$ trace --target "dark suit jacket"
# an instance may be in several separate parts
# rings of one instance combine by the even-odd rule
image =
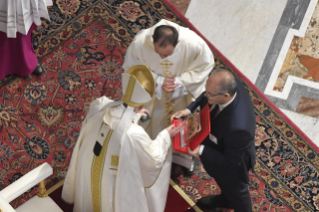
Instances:
[[[201,144],[205,146],[200,158],[204,167],[208,174],[216,179],[217,183],[222,180],[223,182],[232,181],[236,179],[246,183],[249,181],[248,171],[254,167],[256,154],[255,150],[254,139],[256,124],[256,119],[253,106],[250,95],[242,83],[236,80],[237,86],[237,94],[234,100],[215,117],[217,110],[215,109],[210,112],[211,128],[211,134],[217,138],[217,145],[207,137]],[[209,102],[204,95],[205,91],[192,103],[187,107],[192,113],[199,106],[202,108]]]

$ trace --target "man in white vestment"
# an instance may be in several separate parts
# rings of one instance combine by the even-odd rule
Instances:
[[[122,82],[123,94],[122,101],[115,102],[105,97],[100,98],[91,103],[89,111],[81,129],[80,135],[74,148],[68,172],[63,186],[62,197],[66,202],[74,203],[74,212],[163,212],[165,205],[169,180],[169,176],[165,179],[157,179],[162,170],[171,145],[171,137],[175,136],[181,129],[180,127],[176,128],[172,125],[161,131],[153,141],[139,124],[140,117],[145,115],[148,111],[142,107],[153,98],[155,87],[153,76],[146,66],[139,65],[130,68],[127,72],[122,74]],[[157,190],[157,194],[154,194],[163,205],[159,205],[148,196],[147,190],[151,188],[156,182],[164,185]]]
[[[137,34],[127,50],[123,66],[124,69],[127,70],[134,65],[142,64],[148,66],[151,70],[155,80],[156,86],[155,95],[150,103],[145,107],[150,111],[152,119],[146,129],[150,133],[151,137],[155,137],[161,130],[171,124],[170,118],[173,113],[183,109],[186,107],[205,90],[205,82],[214,65],[214,58],[212,52],[203,39],[199,37],[196,33],[186,28],[172,22],[163,19],[149,29],[142,30]]]
[[[151,101],[145,106],[150,112],[151,120],[143,126],[153,139],[161,130],[171,124],[170,117],[176,112],[185,108],[205,90],[205,83],[208,76],[214,65],[214,57],[210,49],[203,39],[194,32],[189,29],[169,21],[163,19],[151,28],[140,31],[129,46],[124,61],[123,68],[126,70],[132,66],[140,64],[148,66],[151,70],[156,84],[155,95]],[[192,171],[192,158],[180,153],[174,153],[174,160],[171,151],[159,178],[170,176],[171,164],[172,160],[188,168]],[[147,192],[156,194],[156,190],[162,186],[161,184],[156,184],[151,188]],[[154,201],[158,197],[155,194]]]

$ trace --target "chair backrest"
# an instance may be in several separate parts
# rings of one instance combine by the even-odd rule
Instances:
[[[14,208],[8,203],[10,202],[7,202],[0,194],[0,210],[3,212],[16,212]]]
[[[14,212],[15,211],[9,204],[9,201],[10,202],[37,184],[45,179],[53,173],[53,169],[52,168],[48,163],[44,163],[36,168],[29,172],[25,175],[2,190],[0,192],[0,209],[5,212],[11,212],[10,210],[9,209],[5,210],[4,209],[9,206],[14,210],[12,212]],[[4,202],[8,202],[7,206]]]

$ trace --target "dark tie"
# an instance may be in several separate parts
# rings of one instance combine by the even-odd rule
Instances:
[[[220,109],[218,105],[217,105],[210,111],[212,112],[210,112],[212,117],[215,118],[220,111]]]

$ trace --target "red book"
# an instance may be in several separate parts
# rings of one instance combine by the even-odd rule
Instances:
[[[174,150],[183,153],[188,154],[187,148],[189,147],[192,151],[193,150],[207,137],[210,132],[210,115],[209,106],[208,104],[197,114],[192,114],[189,118],[184,121],[182,121],[174,119],[173,122],[174,126],[178,127],[180,123],[185,123],[185,126],[181,132],[176,135],[173,140],[174,144]],[[196,124],[199,123],[201,124]],[[194,128],[195,125],[195,130]]]

